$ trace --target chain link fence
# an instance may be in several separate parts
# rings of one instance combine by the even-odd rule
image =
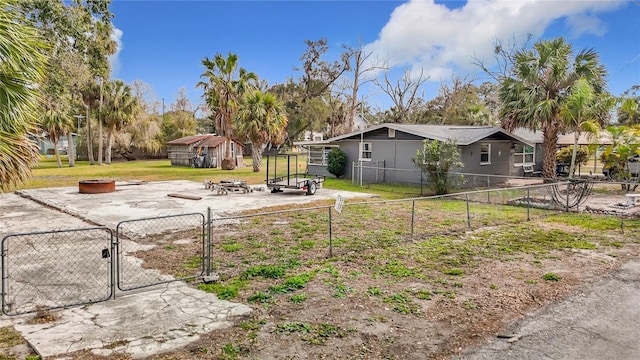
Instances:
[[[485,227],[509,224],[517,225],[526,221],[539,219],[569,210],[551,196],[559,191],[551,188],[565,189],[568,183],[529,186],[472,191],[448,195],[396,200],[374,201],[343,204],[340,213],[332,206],[295,209],[227,217],[212,220],[211,262],[207,272],[222,273],[224,277],[249,276],[258,269],[317,260],[337,256],[348,256],[355,253],[370,252],[375,253],[376,249],[397,246],[416,239],[460,233]]]
[[[110,299],[113,294],[112,248],[113,234],[107,227],[91,228],[14,234],[3,237],[2,244],[2,310],[5,314],[14,315],[42,310],[66,307],[104,301]]]
[[[247,278],[258,274],[276,276],[282,269],[337,256],[349,258],[352,254],[375,256],[377,250],[435,236],[444,236],[508,224],[517,225],[530,220],[538,220],[562,212],[578,210],[582,205],[570,208],[568,204],[578,203],[565,194],[579,193],[574,182],[477,190],[439,196],[347,203],[343,207],[291,205],[286,210],[219,217],[209,208],[206,215],[199,213],[162,216],[120,222],[114,232],[104,227],[7,235],[2,240],[2,312],[11,315],[103,301],[116,296],[115,290],[126,291],[178,280],[192,279],[215,273],[223,279],[234,277]],[[625,190],[618,184],[597,184],[598,188],[593,190],[624,198]],[[190,248],[186,257],[158,256],[154,249],[174,250],[184,244]],[[155,268],[154,263],[162,262],[163,273]]]
[[[178,280],[192,279],[204,274],[205,240],[205,216],[199,212],[190,214],[170,215],[157,217],[123,221],[116,226],[117,244],[117,285],[119,290],[126,291]],[[173,277],[148,267],[149,262],[145,261],[146,251],[156,247],[172,246],[175,242],[182,243],[189,243],[194,242],[199,244],[199,252],[193,256],[192,272]],[[162,261],[170,262],[174,260],[169,258]]]

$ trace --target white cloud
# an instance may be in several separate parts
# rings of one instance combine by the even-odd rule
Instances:
[[[121,64],[119,57],[120,52],[124,48],[122,40],[123,31],[115,27],[114,26],[111,36],[110,35],[111,40],[115,41],[116,45],[116,52],[108,58],[111,66],[112,76],[116,76],[120,70]]]
[[[379,33],[378,39],[366,46],[366,52],[372,51],[377,59],[382,59],[391,67],[423,68],[425,75],[431,75],[430,81],[441,81],[449,79],[452,73],[474,71],[478,70],[471,62],[473,56],[489,61],[493,59],[493,45],[496,40],[514,41],[521,46],[529,34],[533,35],[533,40],[538,39],[552,23],[562,21],[568,32],[565,36],[578,37],[584,34],[604,35],[606,28],[597,15],[610,11],[625,3],[620,1],[542,0],[470,0],[461,7],[451,9],[432,0],[413,0],[395,8],[388,22]]]

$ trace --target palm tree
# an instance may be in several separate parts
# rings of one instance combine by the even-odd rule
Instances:
[[[534,44],[533,48],[520,50],[514,54],[512,61],[511,75],[501,81],[499,95],[502,105],[499,112],[505,129],[510,131],[519,126],[533,130],[543,130],[543,177],[554,178],[556,170],[556,150],[558,134],[562,127],[561,110],[568,96],[570,87],[580,78],[585,78],[592,86],[596,94],[601,93],[605,86],[606,69],[599,63],[598,56],[593,49],[583,49],[572,59],[572,46],[562,38],[544,40]]]
[[[128,122],[134,120],[138,113],[139,107],[137,99],[132,93],[130,87],[120,80],[116,80],[105,83],[104,114],[104,122],[107,132],[105,159],[106,164],[111,164],[112,144],[115,133],[123,128]]]
[[[39,109],[39,103],[41,96],[37,84],[41,83],[44,77],[44,71],[46,60],[41,51],[43,44],[35,27],[24,19],[17,10],[18,3],[13,0],[0,0],[0,159],[0,190],[6,190],[27,179],[31,173],[31,166],[37,162],[39,154],[36,143],[29,138],[29,134],[35,132]]]
[[[58,147],[60,139],[69,133],[74,125],[72,120],[63,109],[64,106],[62,101],[58,102],[47,100],[44,107],[41,126],[43,130],[47,132],[49,139],[54,145],[54,149],[58,168],[62,168],[62,164]],[[69,142],[69,147],[73,147],[73,144]]]
[[[258,80],[256,75],[252,72],[248,72],[243,68],[238,68],[238,55],[229,53],[226,59],[220,54],[216,54],[213,60],[206,57],[201,61],[206,70],[201,76],[207,80],[199,82],[197,86],[203,88],[204,92],[203,98],[212,111],[216,130],[219,135],[227,138],[227,142],[225,152],[225,158],[231,158],[231,140],[233,136],[233,119],[237,111],[242,96],[247,90],[254,89],[257,85]]]
[[[258,89],[245,94],[242,100],[236,117],[234,120],[236,131],[240,136],[247,139],[251,142],[252,146],[253,172],[260,172],[262,157],[262,152],[268,143],[272,143],[276,145],[282,144],[286,137],[286,127],[288,122],[286,112],[283,103],[274,95],[270,93],[264,93]]]
[[[570,167],[569,176],[573,176],[575,168],[575,162],[577,154],[577,145],[580,134],[583,131],[595,136],[598,140],[598,135],[603,126],[607,123],[609,111],[614,106],[614,99],[608,94],[602,94],[596,98],[593,88],[586,79],[581,78],[572,85],[569,94],[561,110],[561,116],[566,127],[574,131],[574,141]]]

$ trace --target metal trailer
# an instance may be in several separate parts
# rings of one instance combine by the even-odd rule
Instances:
[[[295,189],[305,191],[306,195],[312,195],[316,193],[317,189],[321,187],[325,179],[325,176],[319,176],[306,173],[298,173],[298,154],[280,153],[282,154],[266,155],[267,160],[266,171],[266,182],[267,188],[271,189],[271,193],[283,192],[283,189]],[[277,170],[278,158],[286,158],[286,166],[287,168],[286,175],[278,175]],[[295,164],[295,172],[291,174],[291,166]],[[273,166],[270,166],[271,160],[273,160]],[[292,165],[292,157],[294,162]]]

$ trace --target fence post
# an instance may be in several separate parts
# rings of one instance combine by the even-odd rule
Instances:
[[[356,183],[355,165],[355,161],[352,161],[352,185],[355,185]]]
[[[414,230],[415,212],[415,200],[416,199],[412,200],[412,204],[411,221],[411,237],[413,240],[414,234]]]
[[[117,270],[116,266],[119,264],[118,259],[119,244],[117,232],[114,239],[114,232],[110,230],[111,242],[111,254],[110,259],[111,263],[110,265],[111,279],[110,290],[112,294],[111,299],[116,299],[116,282]],[[4,247],[2,250],[2,264],[4,264]],[[3,295],[2,293],[4,303],[4,292]],[[4,291],[4,283],[2,288]]]
[[[490,204],[490,195],[491,183],[489,175],[487,175],[487,203]]]
[[[468,229],[471,229],[471,221],[470,212],[469,201],[468,194],[465,194],[466,205],[467,213],[467,221]]]
[[[207,209],[207,225],[206,229],[207,233],[206,240],[206,257],[205,261],[206,271],[205,269],[206,276],[211,276],[211,267],[212,241],[212,218],[211,214],[212,210],[210,206]]]
[[[531,189],[527,188],[527,221],[530,221],[530,190]]]
[[[569,212],[569,200],[570,186],[570,182],[567,182],[566,199],[566,212]]]
[[[329,257],[332,257],[332,207],[330,206],[328,207],[329,223]]]

